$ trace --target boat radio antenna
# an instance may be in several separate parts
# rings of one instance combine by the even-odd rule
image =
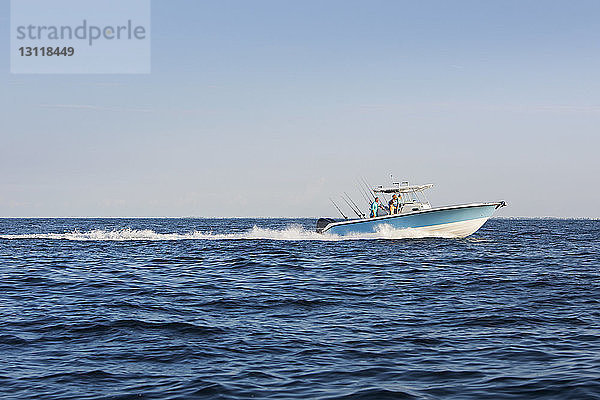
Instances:
[[[344,219],[348,219],[337,205],[333,200],[334,199],[329,198],[329,199],[335,207],[340,213],[343,217]]]
[[[359,210],[357,211],[344,196],[340,196],[348,206],[357,216],[357,217],[362,218]]]
[[[355,212],[359,217],[360,218],[364,218],[365,216],[365,214],[360,211],[360,209],[349,195],[345,192],[344,193],[344,194],[353,205],[354,207],[353,209]]]

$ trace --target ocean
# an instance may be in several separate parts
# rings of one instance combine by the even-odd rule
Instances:
[[[0,219],[0,399],[318,399],[600,399],[600,220],[536,219],[492,219],[469,238],[423,238],[401,231],[348,240],[314,233],[315,219]]]

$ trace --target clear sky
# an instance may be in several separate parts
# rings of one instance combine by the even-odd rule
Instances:
[[[0,216],[318,216],[335,214],[327,198],[346,191],[355,193],[356,177],[366,177],[371,184],[388,184],[390,174],[414,183],[436,183],[429,196],[433,205],[504,200],[509,204],[499,215],[532,216],[599,217],[600,127],[600,1],[279,1],[207,1],[153,0],[152,5],[152,74],[146,75],[10,75],[9,40],[10,2],[0,1]]]

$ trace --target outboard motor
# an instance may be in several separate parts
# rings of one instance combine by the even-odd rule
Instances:
[[[323,233],[323,230],[331,223],[335,222],[335,220],[330,218],[319,218],[317,222],[316,228],[316,232],[319,233]]]

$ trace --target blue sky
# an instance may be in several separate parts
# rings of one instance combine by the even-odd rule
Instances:
[[[354,192],[358,175],[375,184],[388,184],[390,172],[406,181],[437,184],[429,196],[434,205],[479,201],[508,201],[502,215],[599,217],[598,159],[600,116],[600,2],[594,1],[372,1],[251,1],[152,1],[152,73],[147,75],[22,75],[9,73],[9,38],[10,2],[3,0],[0,12],[0,75],[0,140],[0,216],[315,216],[335,214],[327,198],[345,191]]]

